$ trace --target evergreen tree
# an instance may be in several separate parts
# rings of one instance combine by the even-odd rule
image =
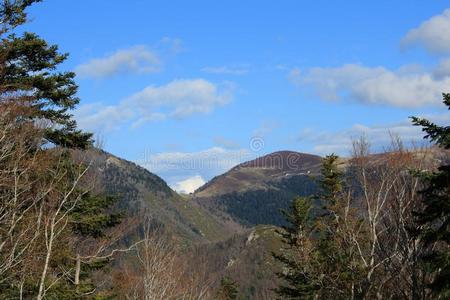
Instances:
[[[45,141],[57,145],[74,148],[85,148],[91,145],[92,134],[83,132],[77,129],[76,123],[69,111],[75,108],[80,101],[76,95],[78,87],[74,80],[75,74],[71,72],[60,72],[56,70],[57,66],[66,60],[68,54],[59,53],[57,45],[51,45],[33,33],[26,32],[19,36],[14,33],[15,28],[25,23],[27,19],[25,9],[39,0],[4,0],[0,7],[0,18],[2,25],[0,32],[0,89],[1,101],[20,101],[23,105],[33,108],[30,114],[21,116],[23,120],[33,122],[40,121],[46,123]]]
[[[448,160],[434,172],[425,174],[424,179],[425,187],[422,191],[424,210],[418,213],[418,224],[421,226],[420,235],[425,246],[433,246],[430,254],[423,257],[424,263],[428,266],[427,271],[434,275],[433,280],[430,287],[435,295],[443,299],[450,299],[450,166]],[[450,150],[450,126],[439,126],[426,119],[412,117],[413,125],[422,126],[422,130],[426,133],[425,137],[433,142],[438,146],[446,150]],[[443,95],[445,105],[450,109],[450,92]]]
[[[342,180],[343,175],[337,165],[338,159],[337,155],[332,154],[325,157],[322,163],[321,174],[319,185],[319,192],[316,196],[316,200],[321,203],[323,212],[316,218],[317,226],[316,230],[318,258],[323,261],[324,266],[330,267],[330,271],[335,270],[337,266],[336,256],[335,255],[341,250],[336,248],[335,239],[339,223],[338,210],[339,198],[342,192]]]
[[[282,271],[277,273],[277,276],[285,282],[274,291],[284,299],[313,299],[315,293],[319,287],[313,280],[312,275],[309,271],[308,265],[305,260],[309,258],[302,255],[302,251],[308,247],[310,237],[313,230],[313,225],[311,221],[311,210],[312,208],[311,199],[303,197],[297,197],[293,202],[290,209],[285,215],[289,225],[283,226],[283,230],[277,231],[281,236],[282,240],[285,245],[281,254],[273,253],[274,258],[282,264]]]
[[[352,269],[351,254],[345,246],[345,239],[342,235],[342,226],[340,218],[342,214],[343,186],[344,179],[342,171],[338,167],[339,156],[332,154],[325,157],[322,163],[321,174],[319,182],[319,191],[315,198],[321,205],[322,210],[315,219],[314,246],[313,258],[318,272],[316,275],[320,288],[316,293],[319,298],[324,299],[332,298],[337,299],[346,299],[350,298],[352,287],[354,284],[354,279],[358,274]]]
[[[353,215],[344,196],[344,176],[338,165],[339,157],[333,154],[323,158],[321,173],[319,180],[319,191],[312,199],[306,198],[298,198],[294,200],[291,210],[287,215],[287,219],[290,225],[284,228],[280,233],[286,246],[281,255],[274,254],[275,258],[281,262],[284,271],[277,275],[287,283],[279,287],[276,291],[283,299],[346,299],[358,297],[359,293],[363,293],[362,282],[364,269],[355,258],[355,252],[348,235],[349,226],[355,223],[358,228],[359,217]],[[313,208],[312,203],[317,204],[318,208]]]
[[[94,195],[87,193],[77,202],[73,210],[71,211],[70,216],[73,232],[78,235],[96,238],[105,236],[105,230],[106,230],[117,225],[121,222],[122,216],[120,213],[109,212],[110,208],[116,203],[117,199],[111,196],[98,195]]]
[[[321,177],[319,182],[320,190],[317,196],[318,199],[322,201],[325,209],[329,209],[336,205],[338,201],[340,195],[342,191],[342,179],[343,175],[341,171],[339,170],[337,165],[339,157],[334,154],[326,156],[322,163],[321,173]]]
[[[1,26],[0,34],[3,34],[26,22],[26,16],[25,9],[32,4],[37,2],[41,2],[43,0],[3,0],[0,6],[0,16]]]
[[[343,174],[337,167],[338,157],[333,154],[324,158],[322,163],[321,176],[319,180],[319,191],[313,199],[316,203],[320,203],[320,207],[313,214],[311,198],[296,198],[293,203],[290,212],[286,214],[289,226],[284,227],[280,233],[286,246],[281,255],[274,254],[275,259],[281,262],[284,270],[277,275],[288,284],[279,287],[276,291],[283,299],[314,299],[318,297],[322,299],[332,298],[337,299],[347,299],[350,293],[351,280],[354,272],[349,269],[351,257],[342,246],[342,242],[339,238],[339,207],[343,184]]]
[[[81,241],[89,238],[95,240],[99,238],[105,238],[107,230],[121,223],[122,217],[121,213],[115,213],[111,212],[112,208],[117,200],[115,197],[100,195],[94,195],[87,193],[82,196],[75,204],[74,209],[70,211],[69,221],[72,225],[68,234],[74,238]],[[109,258],[92,258],[85,261],[81,261],[77,242],[73,248],[58,254],[59,260],[59,264],[64,265],[66,263],[68,268],[73,268],[75,259],[75,271],[74,280],[63,281],[50,292],[54,294],[59,294],[63,292],[64,298],[83,298],[83,295],[91,293],[97,297],[96,299],[108,299],[110,295],[98,293],[92,293],[96,288],[93,278],[93,273],[106,267],[110,261]]]

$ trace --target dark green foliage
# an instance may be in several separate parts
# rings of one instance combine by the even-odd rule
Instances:
[[[413,124],[417,126],[421,126],[423,131],[427,134],[423,137],[430,140],[440,147],[446,149],[450,149],[450,126],[440,126],[433,123],[426,119],[415,117],[411,117]],[[443,93],[443,102],[448,108],[450,111],[450,93]]]
[[[342,181],[343,173],[339,170],[337,166],[338,156],[333,154],[332,154],[325,157],[322,164],[321,172],[321,176],[319,182],[320,191],[317,196],[319,200],[323,201],[325,206],[328,207],[332,206],[336,204],[339,196],[342,191]]]
[[[26,16],[25,9],[34,3],[43,1],[41,0],[3,0],[0,6],[0,19],[2,26],[0,33],[1,34],[5,33],[19,25],[25,23],[27,19]]]
[[[431,252],[423,258],[423,262],[427,265],[427,269],[434,277],[431,286],[433,293],[442,298],[450,298],[450,166],[447,161],[434,172],[424,174],[423,177],[425,188],[421,192],[423,198],[424,210],[418,213],[418,224],[421,226],[420,235],[425,246],[433,246]],[[426,133],[425,137],[432,141],[438,146],[447,150],[450,149],[450,126],[439,126],[425,119],[412,117],[414,125],[422,126],[422,130]],[[450,110],[450,94],[443,94],[444,103]]]
[[[286,225],[287,223],[282,211],[289,209],[293,199],[298,195],[303,196],[314,194],[317,190],[317,184],[310,176],[294,176],[288,179],[280,181],[273,189],[249,191],[241,193],[232,193],[219,196],[215,200],[218,206],[222,208],[237,221],[246,226],[252,226],[260,224],[268,224],[280,226]]]
[[[284,231],[279,231],[285,243],[291,247],[297,246],[301,241],[301,239],[305,237],[305,233],[311,232],[313,227],[312,216],[311,212],[313,207],[312,202],[310,198],[301,197],[297,197],[292,203],[289,211],[284,212],[287,221],[289,225],[282,227]]]
[[[279,233],[282,237],[285,247],[280,254],[274,253],[274,257],[280,262],[285,269],[277,275],[285,282],[275,291],[283,299],[328,299],[348,299],[350,295],[349,287],[359,272],[352,267],[351,255],[337,237],[339,224],[338,211],[343,188],[343,175],[337,167],[338,158],[336,155],[330,155],[324,158],[319,183],[319,192],[312,198],[297,197],[290,209],[285,215],[289,225],[284,227]],[[322,207],[320,212],[313,212],[313,202],[320,203]]]
[[[28,1],[4,1],[0,10],[0,19],[6,22],[0,36],[1,40],[0,49],[0,71],[1,93],[3,100],[17,97],[28,107],[34,108],[29,115],[23,116],[24,119],[33,120],[44,120],[49,123],[45,136],[46,141],[61,146],[75,148],[86,148],[92,144],[91,138],[92,134],[82,132],[76,128],[76,123],[69,111],[73,109],[79,103],[79,99],[76,95],[78,87],[74,80],[75,74],[71,72],[57,72],[56,67],[66,60],[68,55],[59,53],[57,45],[48,45],[46,41],[40,38],[36,34],[27,32],[19,36],[11,32],[16,26],[23,24],[26,20],[24,9],[35,1]]]
[[[274,291],[283,299],[313,299],[316,291],[319,287],[314,284],[310,279],[311,278],[306,265],[302,263],[301,257],[295,257],[300,253],[297,248],[305,246],[304,242],[308,240],[313,230],[313,225],[311,221],[311,210],[312,208],[311,199],[302,197],[298,197],[293,202],[290,210],[285,213],[289,225],[283,226],[283,230],[278,231],[282,238],[282,240],[285,245],[281,254],[273,253],[274,258],[282,264],[283,270],[276,275],[285,282]]]
[[[71,213],[71,219],[73,231],[77,234],[94,237],[101,237],[105,235],[104,230],[118,225],[121,221],[121,214],[117,213],[109,213],[108,210],[112,205],[114,205],[117,199],[109,196],[95,196],[88,193],[82,196]]]

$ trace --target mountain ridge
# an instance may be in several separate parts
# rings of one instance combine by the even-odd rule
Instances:
[[[266,155],[241,163],[222,174],[215,177],[199,188],[193,194],[195,198],[202,198],[216,196],[233,192],[240,192],[248,190],[267,189],[271,187],[270,181],[280,180],[284,177],[299,175],[318,175],[320,171],[321,157],[316,155],[292,151],[284,150],[270,153]]]
[[[107,194],[118,198],[117,209],[124,212],[125,217],[143,219],[144,215],[148,215],[163,225],[181,239],[189,243],[205,242],[218,240],[231,235],[240,230],[240,226],[230,221],[225,222],[212,215],[196,203],[178,194],[159,176],[133,162],[118,157],[105,151],[97,149],[93,149],[86,152],[74,151],[73,156],[76,161],[82,161],[91,165],[92,171],[95,175],[97,184]]]
[[[283,150],[274,152],[239,164],[223,174],[217,176],[191,194],[193,200],[220,218],[232,217],[235,221],[247,227],[262,224],[266,224],[279,226],[285,224],[285,218],[280,210],[287,209],[294,198],[299,195],[304,196],[310,195],[316,191],[316,184],[314,178],[320,174],[322,158],[316,155],[292,151]]]

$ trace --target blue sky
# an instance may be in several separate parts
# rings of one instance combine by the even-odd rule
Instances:
[[[420,115],[444,122],[450,117],[441,104],[440,93],[450,89],[450,13],[448,1],[234,1],[107,1],[93,0],[67,1],[47,0],[29,9],[32,21],[23,28],[37,33],[70,54],[62,69],[76,71],[81,103],[75,114],[81,127],[96,133],[105,141],[105,150],[123,158],[137,162],[164,178],[177,190],[188,192],[241,161],[278,150],[293,150],[323,155],[332,152],[348,156],[352,138],[364,134],[370,139],[375,152],[389,141],[389,130],[400,135],[407,141],[421,138],[420,130],[409,126],[408,115]]]

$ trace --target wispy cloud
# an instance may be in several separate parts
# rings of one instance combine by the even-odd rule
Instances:
[[[292,69],[290,73],[290,79],[297,87],[312,87],[313,91],[318,94],[321,98],[328,100],[338,100],[344,98],[348,98],[365,103],[374,104],[382,104],[400,107],[418,107],[426,105],[437,105],[441,104],[441,93],[450,87],[450,74],[436,68],[436,70],[426,71],[417,66],[405,66],[396,70],[390,70],[383,67],[369,67],[358,64],[347,64],[339,67],[317,67],[308,69],[304,71],[297,68]],[[434,73],[439,72],[439,77]]]
[[[307,142],[313,145],[312,151],[317,154],[324,155],[335,153],[345,156],[349,155],[352,145],[352,141],[363,136],[371,143],[375,151],[379,151],[388,146],[391,140],[391,135],[397,135],[407,144],[412,142],[419,143],[423,142],[423,133],[420,128],[412,125],[411,120],[407,119],[396,123],[382,124],[370,126],[362,124],[356,124],[349,128],[338,131],[334,131],[318,132],[309,128],[302,132],[298,138],[299,142]],[[439,124],[450,122],[450,113],[445,114],[423,116]]]
[[[96,58],[89,61],[76,67],[75,71],[80,77],[89,78],[101,78],[110,77],[122,73],[137,73],[137,74],[158,72],[161,68],[161,62],[159,57],[145,46],[136,46],[126,49],[122,49],[101,58]]]
[[[419,45],[424,47],[429,53],[450,53],[450,9],[446,9],[443,13],[432,17],[422,23],[416,28],[410,30],[401,41],[401,47],[408,47],[414,45]]]
[[[127,122],[136,127],[148,122],[157,121],[161,121],[167,119],[183,119],[195,114],[206,114],[211,112],[216,108],[225,105],[231,101],[232,97],[233,87],[228,84],[220,86],[203,79],[180,79],[161,86],[149,86],[125,99],[116,105],[104,106],[100,104],[81,106],[75,115],[81,127],[90,130],[108,130],[118,127]]]
[[[244,75],[248,73],[249,72],[248,67],[243,66],[237,67],[224,66],[221,66],[217,67],[204,67],[202,70],[203,72],[212,74],[216,74],[235,75]]]

